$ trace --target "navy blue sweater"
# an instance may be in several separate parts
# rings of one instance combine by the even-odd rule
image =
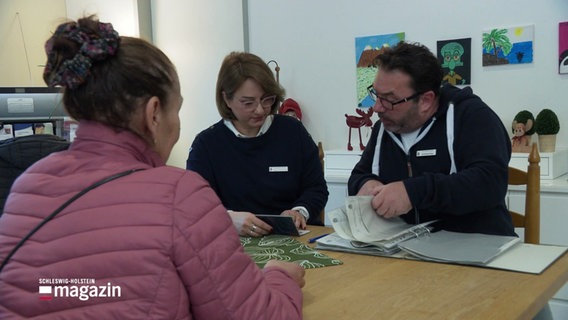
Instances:
[[[261,136],[252,138],[239,138],[220,121],[197,135],[192,145],[187,162],[187,169],[196,171],[208,181],[227,209],[238,211],[247,211],[257,214],[279,214],[296,206],[304,206],[310,214],[308,224],[322,224],[318,216],[328,200],[328,192],[316,145],[310,135],[299,121],[287,116],[275,115],[269,130]]]
[[[348,191],[350,195],[356,194],[365,181],[372,179],[376,179],[386,184],[395,181],[403,181],[412,205],[418,209],[420,222],[441,219],[441,228],[459,232],[473,232],[504,235],[515,235],[510,215],[505,204],[505,199],[508,182],[508,165],[511,154],[511,146],[508,133],[498,116],[478,97],[472,93],[470,88],[461,89],[451,86],[444,86],[442,90],[437,113],[432,127],[424,137],[411,148],[408,155],[398,146],[390,135],[385,132],[381,141],[378,176],[372,173],[372,166],[380,123],[376,122],[367,147],[364,151],[360,161],[353,170],[348,183]],[[456,173],[449,175],[451,166],[446,129],[446,116],[450,102],[454,103],[454,140],[453,145]],[[409,223],[414,223],[414,210],[400,217]],[[412,166],[413,177],[409,177],[407,162]],[[422,156],[426,150],[431,154],[434,149],[436,155]]]

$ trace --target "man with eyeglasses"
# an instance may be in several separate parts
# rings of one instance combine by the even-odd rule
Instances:
[[[374,82],[368,89],[370,97],[375,101],[373,108],[381,119],[374,127],[368,144],[360,160],[352,171],[348,184],[349,195],[372,195],[372,205],[377,214],[386,218],[400,217],[408,223],[413,224],[436,220],[439,228],[458,232],[479,233],[502,235],[516,235],[505,202],[508,168],[511,152],[510,140],[506,129],[499,118],[469,87],[462,89],[449,85],[441,87],[442,71],[437,59],[428,48],[420,44],[403,42],[393,47],[384,49],[376,58],[377,73]]]

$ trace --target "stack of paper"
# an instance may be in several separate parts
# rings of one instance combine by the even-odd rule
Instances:
[[[344,238],[340,236],[335,232],[316,240],[316,249],[319,249],[333,251],[349,252],[354,253],[371,255],[382,256],[389,256],[394,254],[400,251],[399,247],[387,248],[377,245],[366,243],[349,240]]]
[[[383,254],[391,254],[399,251],[398,244],[409,239],[420,237],[429,234],[430,230],[429,225],[436,221],[432,221],[417,225],[410,225],[398,217],[390,219],[386,219],[376,214],[371,205],[371,196],[352,196],[346,198],[346,206],[325,213],[329,216],[336,234],[347,241],[345,247],[350,249],[363,248],[370,250],[373,252],[378,251]],[[322,241],[318,241],[318,245],[321,246]],[[336,240],[334,245],[340,245]]]

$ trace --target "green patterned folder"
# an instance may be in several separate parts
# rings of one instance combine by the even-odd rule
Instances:
[[[240,237],[241,243],[245,251],[255,262],[261,269],[270,260],[275,259],[285,261],[296,262],[306,269],[310,269],[322,267],[342,264],[342,261],[330,257],[317,251],[310,247],[298,241],[291,237],[282,235],[269,235],[261,238],[245,237]]]

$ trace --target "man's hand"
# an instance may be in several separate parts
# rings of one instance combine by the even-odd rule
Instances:
[[[374,196],[377,192],[377,187],[382,186],[384,184],[377,180],[367,180],[362,186],[359,190],[357,194],[358,195],[366,195],[366,196],[370,195]]]
[[[402,215],[408,212],[413,208],[403,182],[399,181],[385,185],[377,186],[373,189],[374,195],[371,202],[373,208],[377,214],[385,218],[390,218]]]

